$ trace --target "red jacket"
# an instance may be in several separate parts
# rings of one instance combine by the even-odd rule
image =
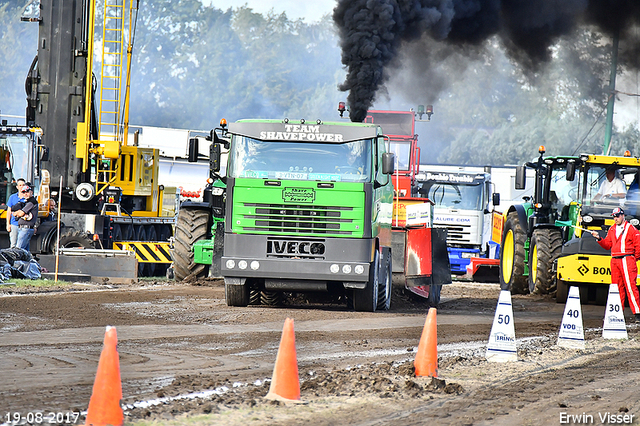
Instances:
[[[611,255],[615,257],[618,256],[631,255],[635,256],[636,261],[640,259],[640,232],[632,225],[629,222],[625,221],[623,226],[625,227],[619,238],[616,237],[615,224],[610,227],[608,231],[607,236],[599,241],[598,242],[603,248],[607,250],[611,249]]]

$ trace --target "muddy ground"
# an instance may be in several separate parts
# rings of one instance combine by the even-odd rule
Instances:
[[[424,326],[428,305],[396,286],[390,312],[358,313],[348,310],[342,300],[296,297],[280,307],[251,306],[244,308],[226,307],[222,282],[211,280],[187,284],[151,280],[134,286],[76,285],[45,289],[0,286],[0,424],[7,423],[7,413],[63,413],[87,411],[106,325],[116,326],[126,424],[189,425],[387,424],[402,425],[541,425],[569,424],[570,416],[586,416],[572,424],[615,424],[600,421],[607,413],[628,424],[640,424],[640,343],[637,324],[628,326],[629,340],[602,340],[604,306],[582,305],[587,342],[585,350],[564,349],[555,345],[564,307],[547,295],[512,296],[518,352],[518,362],[490,363],[485,360],[486,345],[494,318],[499,289],[495,284],[456,283],[444,287],[437,317],[439,368],[437,379],[414,377],[412,361]],[[284,404],[265,400],[285,317],[294,319],[302,404]]]

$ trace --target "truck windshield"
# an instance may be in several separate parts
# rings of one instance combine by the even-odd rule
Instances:
[[[396,165],[396,169],[402,171],[409,170],[410,160],[411,146],[410,142],[400,142],[391,140],[390,143],[390,152],[394,153],[397,162]]]
[[[470,210],[481,210],[483,207],[483,185],[479,184],[473,185],[455,184],[440,182],[425,182],[427,197],[436,204],[436,208],[446,208]]]
[[[268,179],[319,180],[357,182],[367,182],[371,180],[372,150],[372,139],[361,140],[343,143],[313,143],[264,141],[237,135],[232,138],[228,171],[230,177],[244,177]]]

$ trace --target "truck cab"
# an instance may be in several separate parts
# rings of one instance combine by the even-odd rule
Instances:
[[[491,186],[491,175],[481,167],[436,165],[421,165],[417,180],[420,188],[418,193],[434,202],[434,226],[447,229],[447,244],[452,273],[458,275],[466,274],[471,257],[497,258],[497,245],[491,241],[491,226],[493,193]]]
[[[371,124],[292,121],[286,120],[243,120],[230,124],[225,134],[229,148],[224,229],[224,245],[220,271],[224,277],[227,305],[244,306],[258,298],[269,301],[277,300],[283,292],[300,292],[319,291],[345,295],[358,311],[372,311],[389,308],[391,297],[391,221],[393,197],[392,173],[394,160],[383,137],[381,127]]]

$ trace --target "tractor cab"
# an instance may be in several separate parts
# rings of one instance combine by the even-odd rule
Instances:
[[[627,220],[637,228],[640,223],[640,159],[629,156],[620,157],[585,155],[582,170],[581,194],[580,195],[582,207],[581,215],[583,226],[600,230],[613,224],[611,213],[615,207],[623,208]]]

